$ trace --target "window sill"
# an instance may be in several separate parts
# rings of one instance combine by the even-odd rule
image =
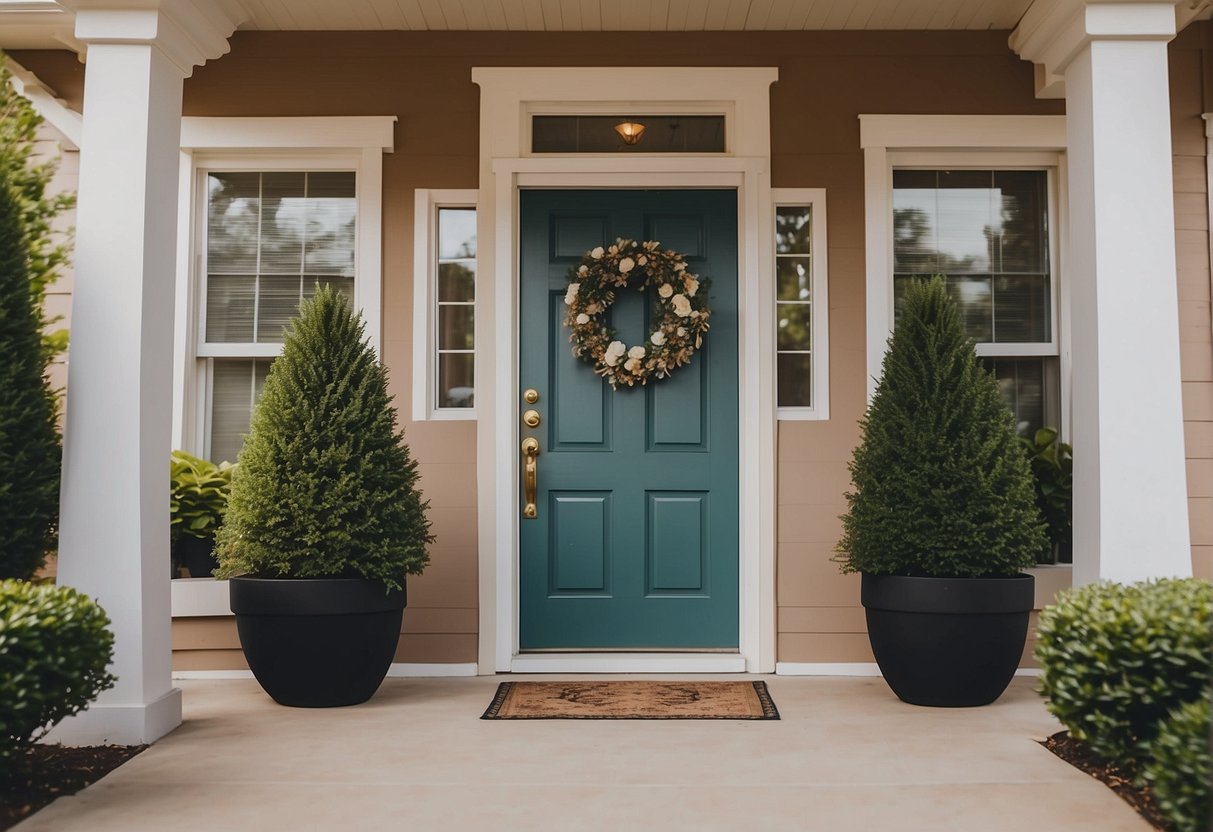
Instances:
[[[208,617],[233,615],[230,608],[228,581],[209,578],[177,578],[171,580],[171,614],[173,618],[186,617]]]

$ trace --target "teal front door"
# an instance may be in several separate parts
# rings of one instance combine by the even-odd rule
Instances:
[[[519,441],[538,440],[535,518],[520,520],[520,650],[737,650],[739,641],[738,471],[737,193],[729,190],[618,191],[523,190],[521,194],[520,411],[535,409],[541,420],[536,428],[520,425]],[[612,389],[588,364],[574,358],[563,321],[568,270],[591,248],[610,245],[617,237],[655,241],[686,256],[691,272],[710,279],[711,329],[689,365],[643,387]],[[627,345],[645,342],[652,299],[631,289],[619,292],[610,312],[611,322]],[[527,388],[539,393],[533,405],[521,399]]]

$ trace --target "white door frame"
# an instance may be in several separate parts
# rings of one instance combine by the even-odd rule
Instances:
[[[477,321],[476,360],[478,428],[479,672],[610,672],[775,671],[775,454],[773,216],[770,190],[769,86],[778,76],[773,68],[554,68],[475,68],[471,79],[481,87]],[[739,653],[646,653],[518,654],[519,426],[518,286],[518,191],[524,188],[730,188],[738,191],[738,299],[740,494]],[[726,119],[726,154],[531,155],[529,149],[530,115],[540,112],[633,113],[669,112],[723,114]]]

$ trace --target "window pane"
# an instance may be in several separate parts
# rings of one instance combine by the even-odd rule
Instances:
[[[1040,428],[1046,425],[1046,375],[1044,365],[1048,359],[1034,358],[1006,358],[984,359],[986,366],[993,369],[1004,399],[1015,415],[1016,429],[1020,435],[1031,436]]]
[[[895,170],[893,180],[895,298],[900,298],[906,288],[899,278],[946,274],[950,291],[959,302],[967,333],[981,343],[1046,342],[1050,340],[1050,295],[1047,228],[1047,173],[1040,170]]]
[[[807,257],[778,257],[777,262],[777,300],[795,300],[806,301],[810,299],[811,293],[811,260]]]
[[[812,345],[811,336],[811,325],[812,307],[808,304],[791,304],[779,303],[777,307],[777,341],[779,350],[810,350]]]
[[[475,298],[475,268],[474,263],[449,262],[439,264],[438,271],[438,300],[446,302],[472,302]]]
[[[284,331],[290,319],[296,316],[301,298],[301,277],[276,277],[265,276],[260,279],[260,297],[257,322],[257,342],[279,342],[283,340]]]
[[[806,254],[810,253],[810,208],[806,206],[798,207],[777,207],[776,212],[776,253],[781,254],[785,253]]]
[[[207,254],[209,271],[221,273],[254,272],[257,267],[257,243],[259,219],[259,175],[254,173],[209,174],[208,183]]]
[[[253,340],[254,304],[256,288],[256,278],[251,275],[229,276],[210,274],[207,284],[206,341],[214,343],[249,342]]]
[[[272,359],[215,359],[213,364],[210,457],[215,462],[236,461],[249,428],[253,407],[264,386]]]
[[[438,256],[440,260],[469,259],[476,257],[476,209],[450,208],[441,208],[438,212],[439,233],[438,238]]]
[[[314,296],[317,285],[324,286],[329,286],[344,295],[347,300],[353,305],[354,301],[354,278],[331,277],[316,275],[305,275],[303,279],[303,298],[310,298]]]
[[[811,382],[812,358],[810,354],[794,353],[777,355],[777,406],[782,407],[812,407],[812,386]]]
[[[439,306],[439,321],[438,346],[440,350],[455,349],[474,349],[474,307],[469,305],[454,305],[452,306]]]
[[[1047,276],[1038,275],[1034,276],[1009,276],[997,278],[995,282],[994,302],[995,316],[995,341],[1003,343],[1010,342],[1044,342],[1050,340],[1048,301],[1049,291]]]
[[[445,408],[469,408],[474,406],[474,355],[470,353],[444,354],[439,355],[438,406]]]
[[[283,325],[296,313],[300,297],[311,296],[318,274],[352,299],[356,249],[355,173],[351,172],[276,171],[243,173],[217,173],[209,175],[208,273],[206,341],[228,343],[281,342]]]
[[[537,115],[532,117],[532,153],[684,152],[723,152],[725,148],[725,132],[724,117],[719,115],[657,115],[623,114],[624,115],[566,116]],[[624,142],[614,126],[624,122],[642,123],[645,129],[638,141],[630,145]]]

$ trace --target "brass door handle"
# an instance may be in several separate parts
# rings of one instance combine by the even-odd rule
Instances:
[[[536,495],[537,491],[537,458],[540,452],[539,441],[531,436],[523,440],[521,448],[524,458],[524,487],[526,503],[523,510],[523,519],[535,519],[537,515]]]

